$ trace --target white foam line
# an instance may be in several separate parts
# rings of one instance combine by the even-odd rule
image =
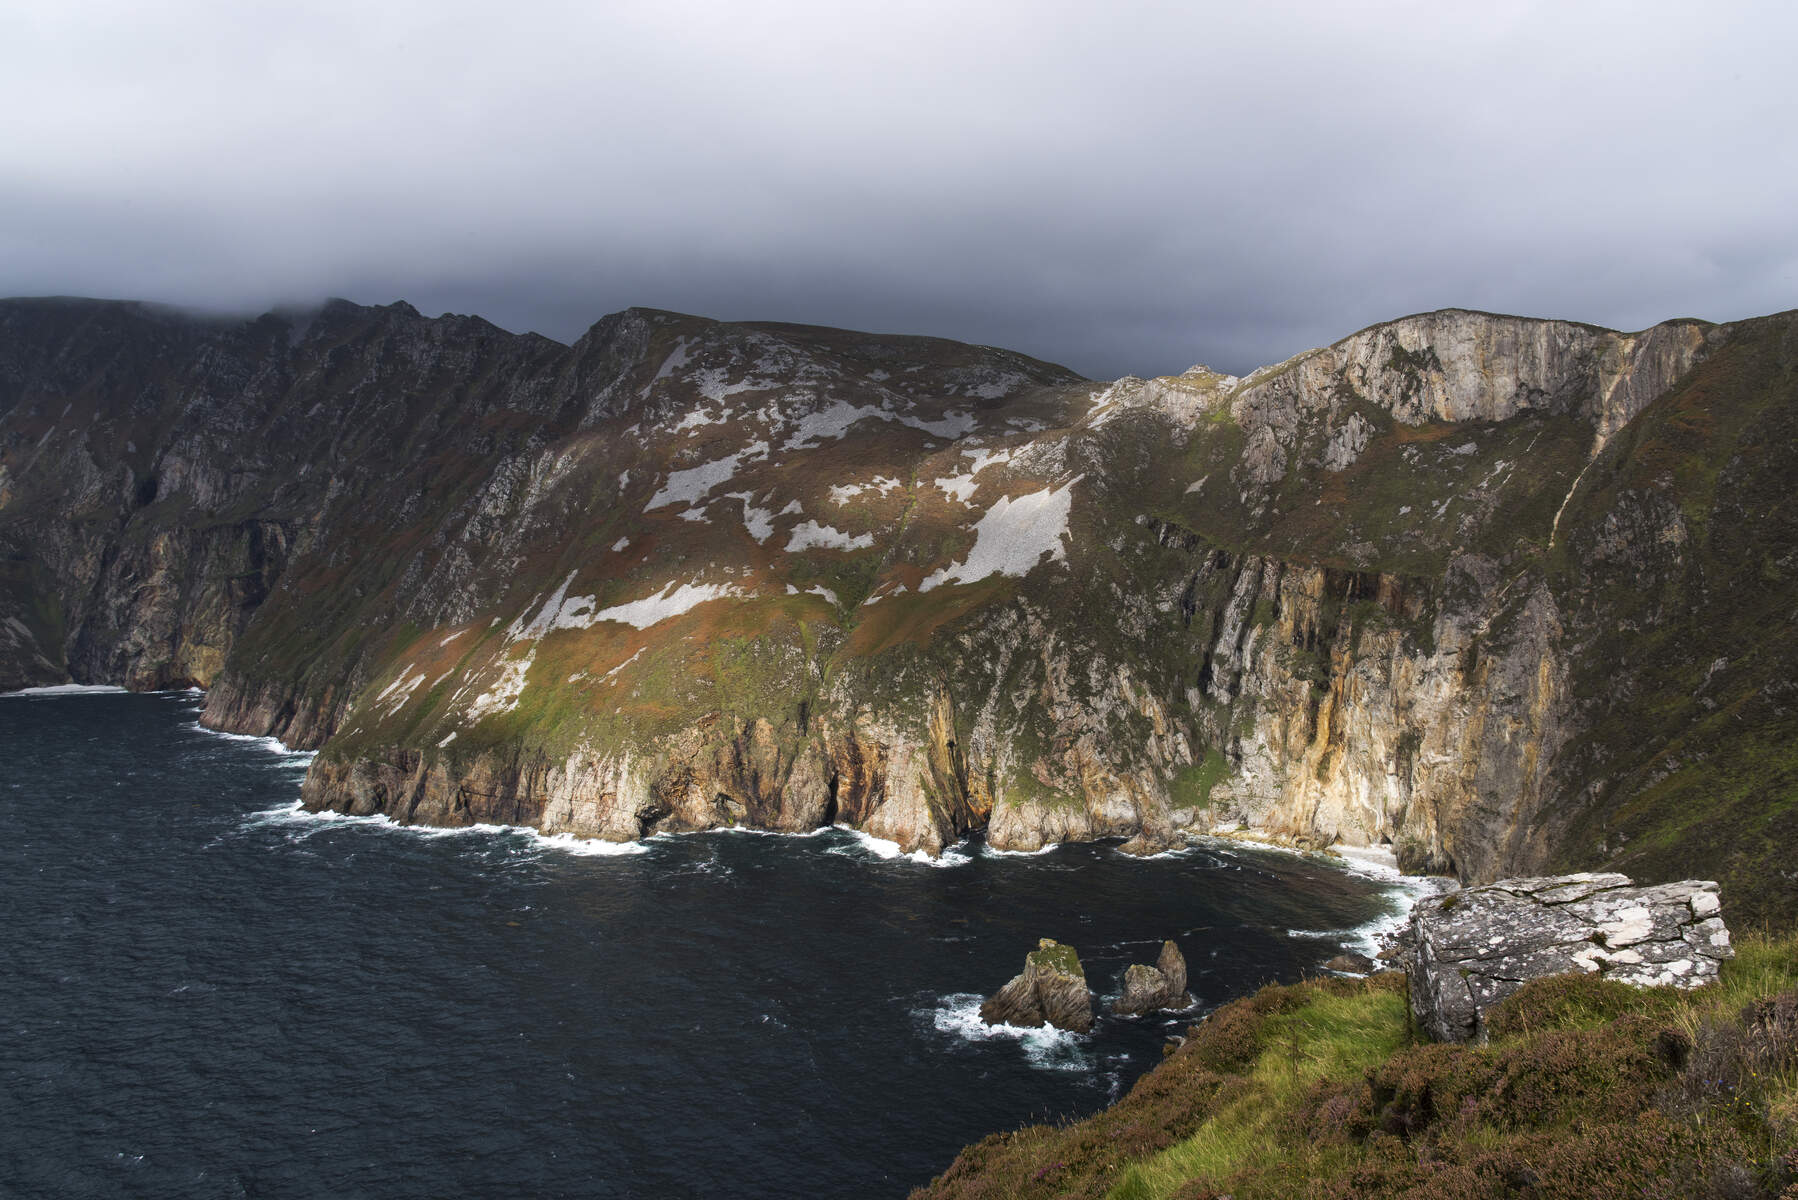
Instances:
[[[993,857],[1020,858],[1034,857],[1048,854],[1060,848],[1060,843],[1049,843],[1036,850],[1010,850],[997,848],[983,843],[981,851],[982,856]]]
[[[1227,838],[1194,836],[1195,843],[1223,849],[1234,841],[1260,849],[1298,856],[1382,884],[1395,910],[1354,927],[1331,931],[1287,930],[1290,937],[1340,940],[1343,946],[1373,957],[1384,947],[1385,938],[1405,925],[1419,900],[1458,888],[1458,882],[1441,876],[1417,876],[1400,874],[1393,852],[1377,847],[1332,846],[1324,854],[1239,835]]]
[[[578,837],[568,832],[548,834],[530,827],[484,823],[454,827],[401,824],[385,814],[353,815],[328,810],[317,812],[306,811],[299,800],[290,805],[251,813],[246,819],[251,824],[289,824],[307,826],[338,824],[373,826],[423,838],[436,838],[472,835],[509,835],[527,837],[535,846],[580,856],[608,857],[647,853],[649,847],[637,841],[619,843]]]
[[[783,838],[813,838],[830,831],[833,826],[821,826],[807,831],[789,831],[764,829],[743,825],[734,825],[679,833],[665,832],[653,834],[647,840],[668,840],[712,834],[739,834]]]
[[[196,722],[192,727],[200,732],[217,738],[253,744],[274,754],[295,759],[303,759],[309,763],[316,756],[316,751],[305,751],[293,750],[277,738],[270,736],[240,734],[210,728]]]
[[[907,854],[897,842],[879,838],[851,826],[839,824],[831,827],[851,835],[856,844],[852,849],[859,849],[886,861],[907,861],[931,867],[945,868],[964,865],[972,861],[972,856],[954,846],[946,847],[940,856],[933,857],[921,849]],[[852,848],[833,848],[829,853],[849,854]]]
[[[989,1025],[980,1019],[979,1010],[984,998],[977,994],[960,993],[943,996],[934,1008],[918,1014],[928,1015],[934,1028],[940,1032],[971,1042],[1003,1040],[1017,1042],[1032,1065],[1052,1070],[1083,1071],[1090,1069],[1091,1063],[1084,1049],[1090,1038],[1051,1026],[1027,1027],[1007,1024]]]
[[[1196,845],[1187,845],[1168,849],[1148,854],[1137,854],[1127,853],[1117,846],[1110,847],[1112,853],[1134,861],[1148,861],[1166,859],[1176,859],[1190,857],[1196,853],[1209,848]]]
[[[26,688],[8,692],[0,693],[0,697],[40,697],[128,693],[128,688],[112,685],[94,685],[64,684]]]
[[[650,849],[640,841],[616,842],[580,838],[571,833],[546,834],[523,827],[482,827],[487,828],[500,828],[507,832],[528,834],[536,845],[578,856],[601,857],[618,857],[647,853]]]

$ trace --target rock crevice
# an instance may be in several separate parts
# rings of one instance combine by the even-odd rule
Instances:
[[[1412,1012],[1423,1031],[1439,1041],[1484,1040],[1486,1015],[1492,1007],[1533,979],[1572,972],[1589,973],[1636,986],[1697,987],[1716,979],[1720,962],[1734,956],[1715,881],[1694,880],[1640,887],[1619,873],[1586,873],[1563,876],[1509,879],[1424,900],[1412,911],[1402,958],[1409,975]]]

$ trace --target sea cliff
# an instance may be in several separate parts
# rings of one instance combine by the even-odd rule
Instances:
[[[839,822],[932,854],[975,830],[1000,849],[1110,836],[1151,852],[1203,831],[1245,828],[1302,845],[1391,845],[1405,866],[1478,880],[1612,865],[1644,880],[1716,876],[1746,919],[1798,913],[1798,885],[1777,864],[1790,837],[1798,546],[1783,479],[1798,434],[1793,315],[1723,325],[1675,320],[1638,333],[1454,310],[1390,321],[1240,378],[1207,370],[1097,384],[1012,352],[940,341],[626,310],[568,346],[464,318],[347,304],[228,323],[111,301],[0,301],[0,687],[69,681],[208,688],[207,723],[316,749],[305,804],[450,826],[488,820],[611,839],[730,825],[797,831]]]

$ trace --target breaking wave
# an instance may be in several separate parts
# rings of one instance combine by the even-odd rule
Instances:
[[[244,818],[244,827],[289,826],[312,832],[331,826],[367,826],[427,839],[465,837],[503,837],[527,843],[534,847],[578,856],[609,857],[647,853],[650,847],[639,841],[615,842],[577,837],[567,832],[548,834],[528,827],[483,823],[454,827],[402,824],[384,814],[354,815],[331,811],[313,812],[305,810],[299,800],[289,804],[252,813]]]
[[[955,993],[940,997],[935,1005],[918,1013],[938,1032],[966,1042],[1011,1041],[1019,1045],[1027,1061],[1039,1068],[1061,1071],[1088,1071],[1093,1065],[1090,1035],[1077,1034],[1050,1026],[1028,1027],[1005,1024],[989,1025],[980,1018],[979,1011],[985,997],[970,993]]]
[[[832,847],[827,853],[855,857],[868,856],[887,861],[907,861],[930,867],[945,868],[964,865],[973,861],[972,855],[966,851],[966,842],[946,847],[940,856],[933,857],[921,850],[906,853],[897,842],[880,838],[846,825],[836,825],[831,828],[847,835],[851,841],[848,845]]]

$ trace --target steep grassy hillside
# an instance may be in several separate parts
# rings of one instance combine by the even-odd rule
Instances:
[[[1789,921],[1798,910],[1798,871],[1789,860],[1798,840],[1798,637],[1798,502],[1793,493],[1794,450],[1798,447],[1798,322],[1782,317],[1744,323],[1677,387],[1651,405],[1591,466],[1568,505],[1554,569],[1578,649],[1569,683],[1580,726],[1558,771],[1561,794],[1577,799],[1540,835],[1549,861],[1558,866],[1603,862],[1643,877],[1666,878],[1698,861],[1724,881],[1738,919]]]
[[[1271,987],[1217,1010],[1116,1106],[1088,1120],[994,1135],[967,1149],[941,1178],[913,1193],[913,1200],[1018,1200],[1083,1197],[1117,1200],[1290,1200],[1294,1197],[1435,1200],[1659,1197],[1668,1200],[1743,1200],[1791,1196],[1798,1183],[1798,940],[1748,939],[1718,984],[1696,992],[1644,991],[1592,977],[1556,977],[1531,983],[1495,1011],[1493,1040],[1483,1047],[1417,1043],[1407,1026],[1402,974]]]

